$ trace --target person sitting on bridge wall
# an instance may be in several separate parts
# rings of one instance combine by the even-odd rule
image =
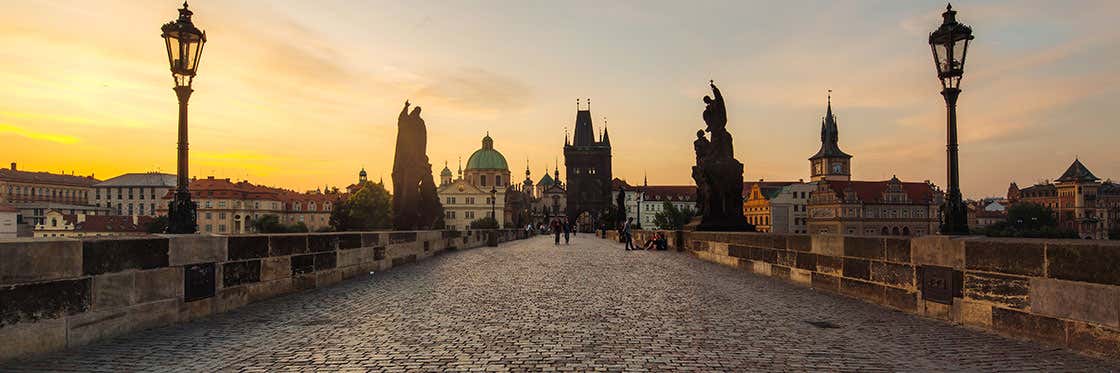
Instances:
[[[646,250],[653,250],[655,249],[661,251],[668,249],[667,244],[667,239],[664,232],[658,231],[652,236],[647,240],[643,248]]]

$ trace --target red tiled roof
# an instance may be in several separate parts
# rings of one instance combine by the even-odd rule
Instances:
[[[685,185],[683,186],[647,186],[641,187],[643,194],[643,200],[648,201],[696,201],[696,187],[692,185]]]
[[[846,190],[851,189],[862,202],[872,202],[879,201],[883,195],[891,181],[827,181],[828,185],[838,196],[843,197]],[[934,191],[930,185],[923,182],[898,182],[912,203],[930,203],[933,199]]]
[[[89,187],[101,181],[90,176],[79,176],[59,174],[55,174],[47,172],[33,172],[29,171],[13,170],[9,168],[0,169],[0,181],[54,185]]]
[[[86,232],[129,232],[144,233],[147,229],[147,225],[155,218],[148,216],[138,216],[135,225],[131,216],[86,215],[83,222],[78,223],[76,215],[64,215],[63,219],[75,226],[75,231]]]
[[[306,210],[309,202],[316,202],[321,206],[328,202],[332,202],[338,199],[339,195],[335,194],[311,193],[301,193],[290,190],[252,184],[246,181],[232,182],[229,178],[219,179],[209,177],[205,179],[193,179],[189,185],[193,198],[212,198],[254,200],[270,200],[283,202],[287,210],[294,204],[300,205],[302,210]],[[173,198],[174,190],[170,190],[163,198],[168,199]]]
[[[630,189],[633,187],[626,182],[626,181],[619,178],[613,178],[611,181],[611,189],[614,190],[618,190],[623,187]]]

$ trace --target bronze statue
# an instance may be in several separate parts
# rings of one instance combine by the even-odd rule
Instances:
[[[410,102],[406,101],[402,110],[398,117],[398,129],[392,177],[393,185],[393,229],[400,230],[435,229],[442,228],[443,209],[437,195],[429,161],[426,152],[426,126],[424,120],[420,117],[421,109],[418,105],[409,113]]]
[[[726,129],[727,116],[724,98],[718,88],[710,81],[713,96],[704,96],[703,101],[706,105],[702,117],[708,128],[697,132],[697,140],[693,141],[696,154],[696,166],[693,167],[692,176],[697,186],[697,203],[701,219],[695,229],[713,231],[754,231],[754,226],[747,223],[742,211],[743,165],[734,158],[732,137]],[[706,131],[712,135],[710,141],[704,137]]]

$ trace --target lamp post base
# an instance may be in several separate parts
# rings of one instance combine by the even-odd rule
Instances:
[[[197,204],[190,200],[190,194],[180,191],[175,193],[175,199],[169,203],[168,225],[166,233],[173,234],[192,234],[197,233],[198,229],[197,222]]]
[[[967,219],[967,209],[962,200],[960,191],[949,190],[945,204],[944,217],[942,225],[939,232],[944,235],[966,235],[970,234]]]

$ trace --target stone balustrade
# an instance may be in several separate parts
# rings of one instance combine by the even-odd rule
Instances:
[[[0,241],[0,360],[26,356],[83,345],[102,339],[138,330],[187,321],[233,309],[278,295],[331,285],[342,280],[424,259],[445,251],[486,246],[489,235],[494,235],[499,243],[527,237],[523,230],[495,230],[491,231],[426,231],[248,235],[244,236],[172,235],[135,238],[85,239],[24,239]]]
[[[864,300],[902,311],[1094,354],[1120,358],[1120,241],[1105,241],[929,236],[911,238],[893,237],[854,237],[848,236],[668,231],[670,246],[705,260]],[[642,242],[652,231],[635,231],[635,242]],[[617,232],[608,236],[617,239]]]

